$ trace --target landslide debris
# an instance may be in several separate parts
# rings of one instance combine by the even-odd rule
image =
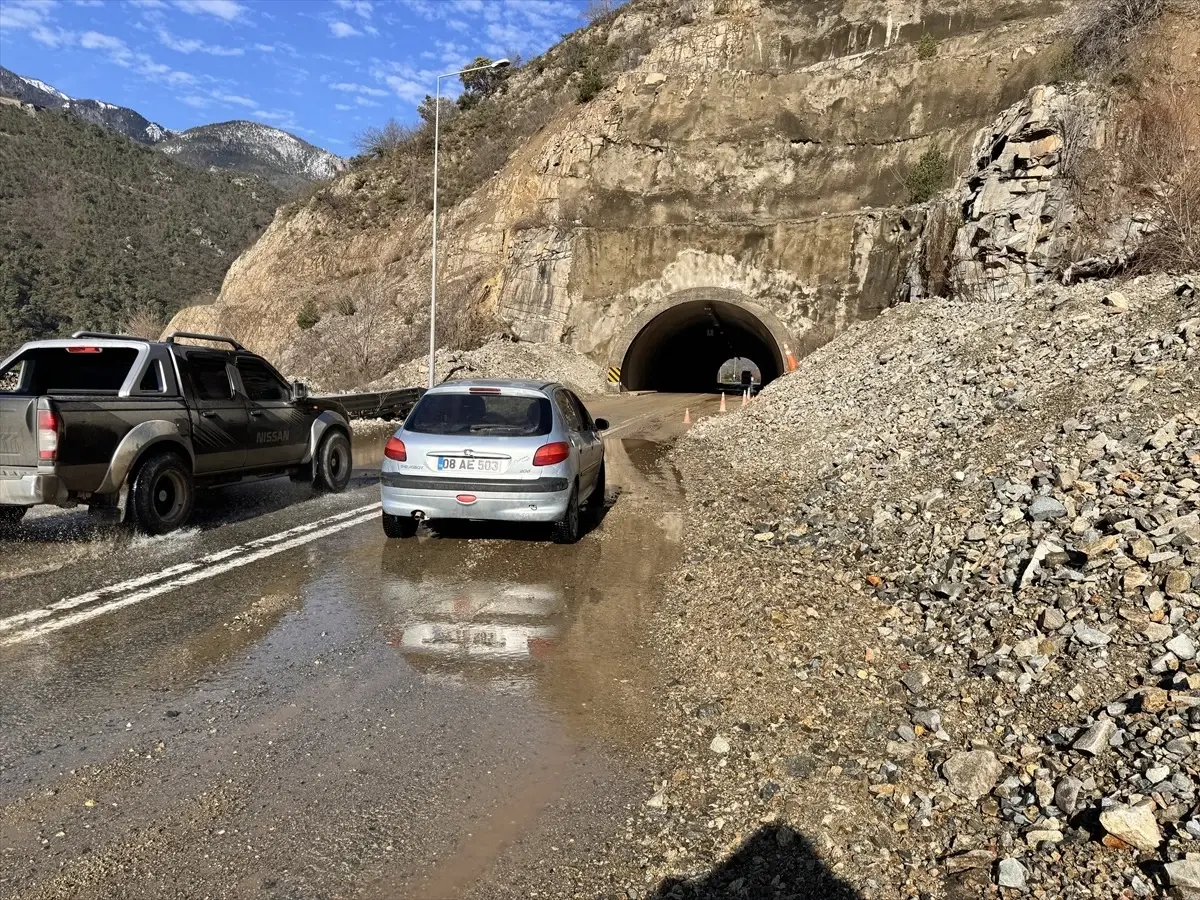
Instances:
[[[1165,889],[1191,891],[1200,849],[1200,667],[1200,299],[1196,280],[1157,276],[1118,284],[1048,285],[1003,305],[934,300],[905,304],[844,333],[770,386],[743,411],[702,421],[674,453],[690,500],[685,559],[656,616],[669,688],[661,736],[652,749],[658,774],[630,831],[642,869],[616,885],[630,897],[891,897],[1143,897]]]
[[[436,381],[494,378],[561,382],[583,396],[602,394],[607,388],[603,370],[589,359],[564,345],[496,338],[475,349],[467,351],[439,349],[435,357]],[[428,382],[428,357],[408,362],[367,386],[366,390],[383,390],[413,386],[425,386]]]

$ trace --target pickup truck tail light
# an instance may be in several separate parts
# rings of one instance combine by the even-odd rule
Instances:
[[[570,453],[570,445],[565,442],[554,442],[540,446],[533,457],[533,466],[545,466],[560,463],[567,459]]]
[[[56,461],[57,451],[61,423],[54,411],[47,409],[38,409],[37,414],[37,437],[38,455],[40,461]]]
[[[395,437],[390,437],[385,445],[384,454],[386,458],[396,461],[407,461],[407,456],[406,447],[402,441]]]

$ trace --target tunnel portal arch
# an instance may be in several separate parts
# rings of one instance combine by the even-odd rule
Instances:
[[[788,332],[776,316],[734,291],[703,288],[682,291],[644,310],[625,330],[613,350],[610,365],[619,368],[621,386],[628,390],[650,390],[688,392],[716,391],[717,375],[722,363],[733,357],[749,357],[761,369],[763,385],[787,371],[790,352]]]

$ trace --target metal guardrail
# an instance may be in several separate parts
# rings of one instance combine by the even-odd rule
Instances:
[[[407,389],[379,392],[357,393],[334,395],[317,395],[322,399],[337,402],[346,410],[348,417],[352,419],[375,418],[399,420],[405,417],[427,389],[421,388],[408,388]]]

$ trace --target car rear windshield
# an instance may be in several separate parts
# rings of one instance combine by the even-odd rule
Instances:
[[[552,424],[552,413],[549,398],[495,394],[437,393],[425,395],[415,407],[404,426],[410,432],[441,435],[486,434],[501,436],[532,436],[549,434]]]
[[[48,394],[115,394],[119,392],[137,356],[136,348],[120,347],[88,348],[70,352],[64,347],[43,347],[27,350],[0,374],[0,391],[32,396]]]

